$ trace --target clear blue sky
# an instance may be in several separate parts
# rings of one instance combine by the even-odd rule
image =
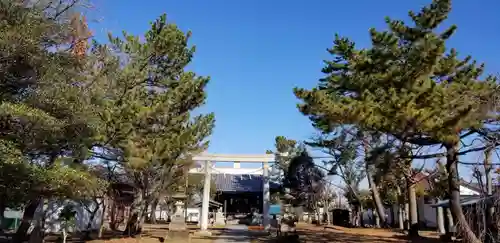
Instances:
[[[296,110],[297,100],[291,91],[294,86],[312,87],[321,76],[322,60],[329,57],[324,49],[330,47],[335,33],[350,37],[361,46],[369,46],[368,32],[369,27],[384,28],[384,16],[406,19],[409,9],[417,10],[431,0],[382,0],[378,1],[360,0],[341,1],[327,0],[302,1],[298,0],[249,0],[245,1],[215,0],[149,0],[145,1],[125,0],[97,0],[95,16],[102,21],[91,25],[98,39],[103,40],[108,31],[119,35],[123,29],[139,36],[148,29],[149,23],[163,13],[167,13],[167,18],[185,30],[193,31],[192,43],[198,47],[191,68],[199,74],[212,76],[208,90],[208,101],[204,110],[216,112],[216,128],[211,140],[210,153],[262,153],[274,147],[274,136],[281,135],[300,140],[309,138],[313,131],[308,120]],[[486,62],[489,71],[495,73],[500,71],[500,19],[498,15],[500,0],[455,1],[452,14],[447,22],[458,24],[458,31],[450,43],[463,55],[471,54],[480,61]]]

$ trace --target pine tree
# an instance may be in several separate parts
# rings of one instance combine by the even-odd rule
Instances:
[[[146,209],[153,204],[165,190],[169,190],[176,185],[184,185],[184,176],[192,164],[191,156],[204,150],[208,145],[207,137],[211,134],[214,124],[214,117],[212,113],[193,116],[193,111],[203,105],[206,98],[205,88],[210,79],[185,70],[186,66],[191,62],[195,49],[188,44],[190,33],[184,33],[176,26],[167,22],[165,14],[151,24],[150,30],[146,32],[144,42],[135,36],[124,33],[123,39],[110,36],[110,46],[98,45],[92,49],[104,58],[105,67],[100,66],[102,72],[112,79],[98,81],[108,86],[101,90],[101,96],[98,100],[98,113],[104,128],[101,132],[101,142],[95,145],[106,151],[103,156],[113,160],[117,160],[134,187],[136,192],[125,234],[133,235],[140,232]]]
[[[352,129],[339,127],[333,134],[322,135],[317,137],[306,143],[309,146],[320,149],[324,153],[332,157],[330,159],[323,161],[324,164],[329,175],[337,176],[343,181],[344,185],[345,196],[350,204],[353,214],[350,220],[351,225],[363,225],[358,216],[363,213],[363,209],[360,203],[362,200],[359,194],[361,181],[366,178],[364,162],[358,152],[358,148],[359,142],[356,137],[351,134]]]
[[[465,220],[459,201],[459,190],[457,166],[459,153],[458,146],[462,133],[481,126],[489,117],[496,86],[494,78],[488,77],[481,79],[485,65],[479,65],[469,57],[461,59],[455,49],[447,49],[445,44],[457,28],[453,25],[441,32],[437,30],[451,10],[451,0],[434,0],[430,5],[423,8],[419,13],[409,12],[414,25],[406,25],[403,21],[386,18],[389,30],[385,31],[369,30],[373,47],[366,49],[357,49],[351,40],[336,35],[333,48],[328,50],[334,57],[322,71],[328,76],[320,80],[318,87],[311,90],[297,88],[293,91],[304,103],[299,106],[300,110],[312,120],[316,126],[329,131],[335,124],[353,124],[365,130],[387,133],[405,143],[421,145],[443,145],[447,151],[447,161],[446,166],[449,173],[448,181],[451,198],[451,208],[459,223],[460,228],[468,242],[479,242]]]
[[[276,136],[275,141],[275,151],[269,150],[265,152],[269,154],[274,154],[276,159],[275,163],[273,165],[271,173],[271,179],[277,183],[282,184],[287,176],[286,174],[290,165],[291,159],[298,155],[305,150],[304,146],[295,140],[289,139],[283,136]]]
[[[307,207],[311,209],[315,207],[316,197],[323,189],[325,185],[325,173],[315,165],[313,158],[309,155],[307,151],[303,151],[298,155],[294,156],[290,161],[289,167],[284,182],[284,187],[290,189],[290,194],[293,198],[293,204]]]
[[[2,13],[0,23],[0,143],[8,146],[14,152],[7,155],[17,157],[24,165],[16,164],[19,174],[11,174],[5,180],[22,177],[24,182],[30,184],[21,203],[25,205],[23,219],[13,240],[20,243],[26,235],[36,209],[44,198],[79,197],[92,182],[92,177],[84,168],[74,163],[82,161],[86,155],[87,149],[92,143],[95,132],[89,100],[85,87],[80,85],[87,78],[81,67],[87,58],[76,58],[65,47],[71,28],[65,11],[70,11],[71,6],[65,7],[65,2],[61,1],[62,6],[54,6],[44,1],[33,2],[25,1],[9,1],[1,0],[0,7]],[[12,193],[22,189],[9,187],[3,193]],[[15,165],[2,160],[2,167]]]

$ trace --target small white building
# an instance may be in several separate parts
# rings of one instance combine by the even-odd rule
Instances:
[[[56,233],[61,232],[61,220],[59,216],[63,208],[67,205],[71,205],[76,213],[75,217],[74,228],[69,229],[69,231],[84,231],[88,229],[87,227],[90,221],[91,215],[89,211],[92,211],[96,208],[96,204],[92,202],[87,203],[88,209],[79,202],[70,200],[51,200],[44,204],[45,205],[40,204],[35,213],[34,220],[36,223],[44,219],[45,233]],[[90,225],[90,230],[98,230],[101,224],[102,214],[102,208],[99,208],[95,213],[94,217]],[[4,215],[5,218],[13,218],[19,221],[22,217],[22,211],[5,210]]]
[[[427,227],[433,228],[437,228],[437,212],[436,208],[431,206],[436,203],[432,198],[428,198],[420,197],[418,200],[418,214],[420,222]],[[460,188],[460,196],[475,196],[480,195],[480,189],[476,185],[472,183],[468,183],[464,181],[461,181]]]

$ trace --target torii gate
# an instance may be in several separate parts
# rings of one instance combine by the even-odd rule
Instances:
[[[261,154],[253,155],[231,154],[212,154],[204,153],[193,157],[194,161],[204,162],[204,185],[201,216],[200,227],[201,232],[206,232],[208,228],[208,222],[209,206],[210,194],[211,176],[212,162],[231,162],[238,163],[242,162],[247,163],[261,163],[263,171],[262,175],[263,179],[263,225],[265,230],[269,229],[269,203],[270,199],[269,180],[269,163],[275,161],[275,158],[274,154]]]

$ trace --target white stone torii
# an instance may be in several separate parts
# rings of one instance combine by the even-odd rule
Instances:
[[[213,154],[203,153],[193,157],[194,161],[204,161],[204,185],[201,216],[200,229],[201,232],[206,232],[208,228],[208,219],[210,195],[211,175],[212,162],[231,162],[238,163],[242,162],[249,163],[262,163],[263,173],[262,172],[263,181],[263,225],[265,230],[269,230],[269,203],[270,199],[269,182],[269,163],[275,161],[275,157],[274,154],[261,154],[253,155],[231,154]]]

